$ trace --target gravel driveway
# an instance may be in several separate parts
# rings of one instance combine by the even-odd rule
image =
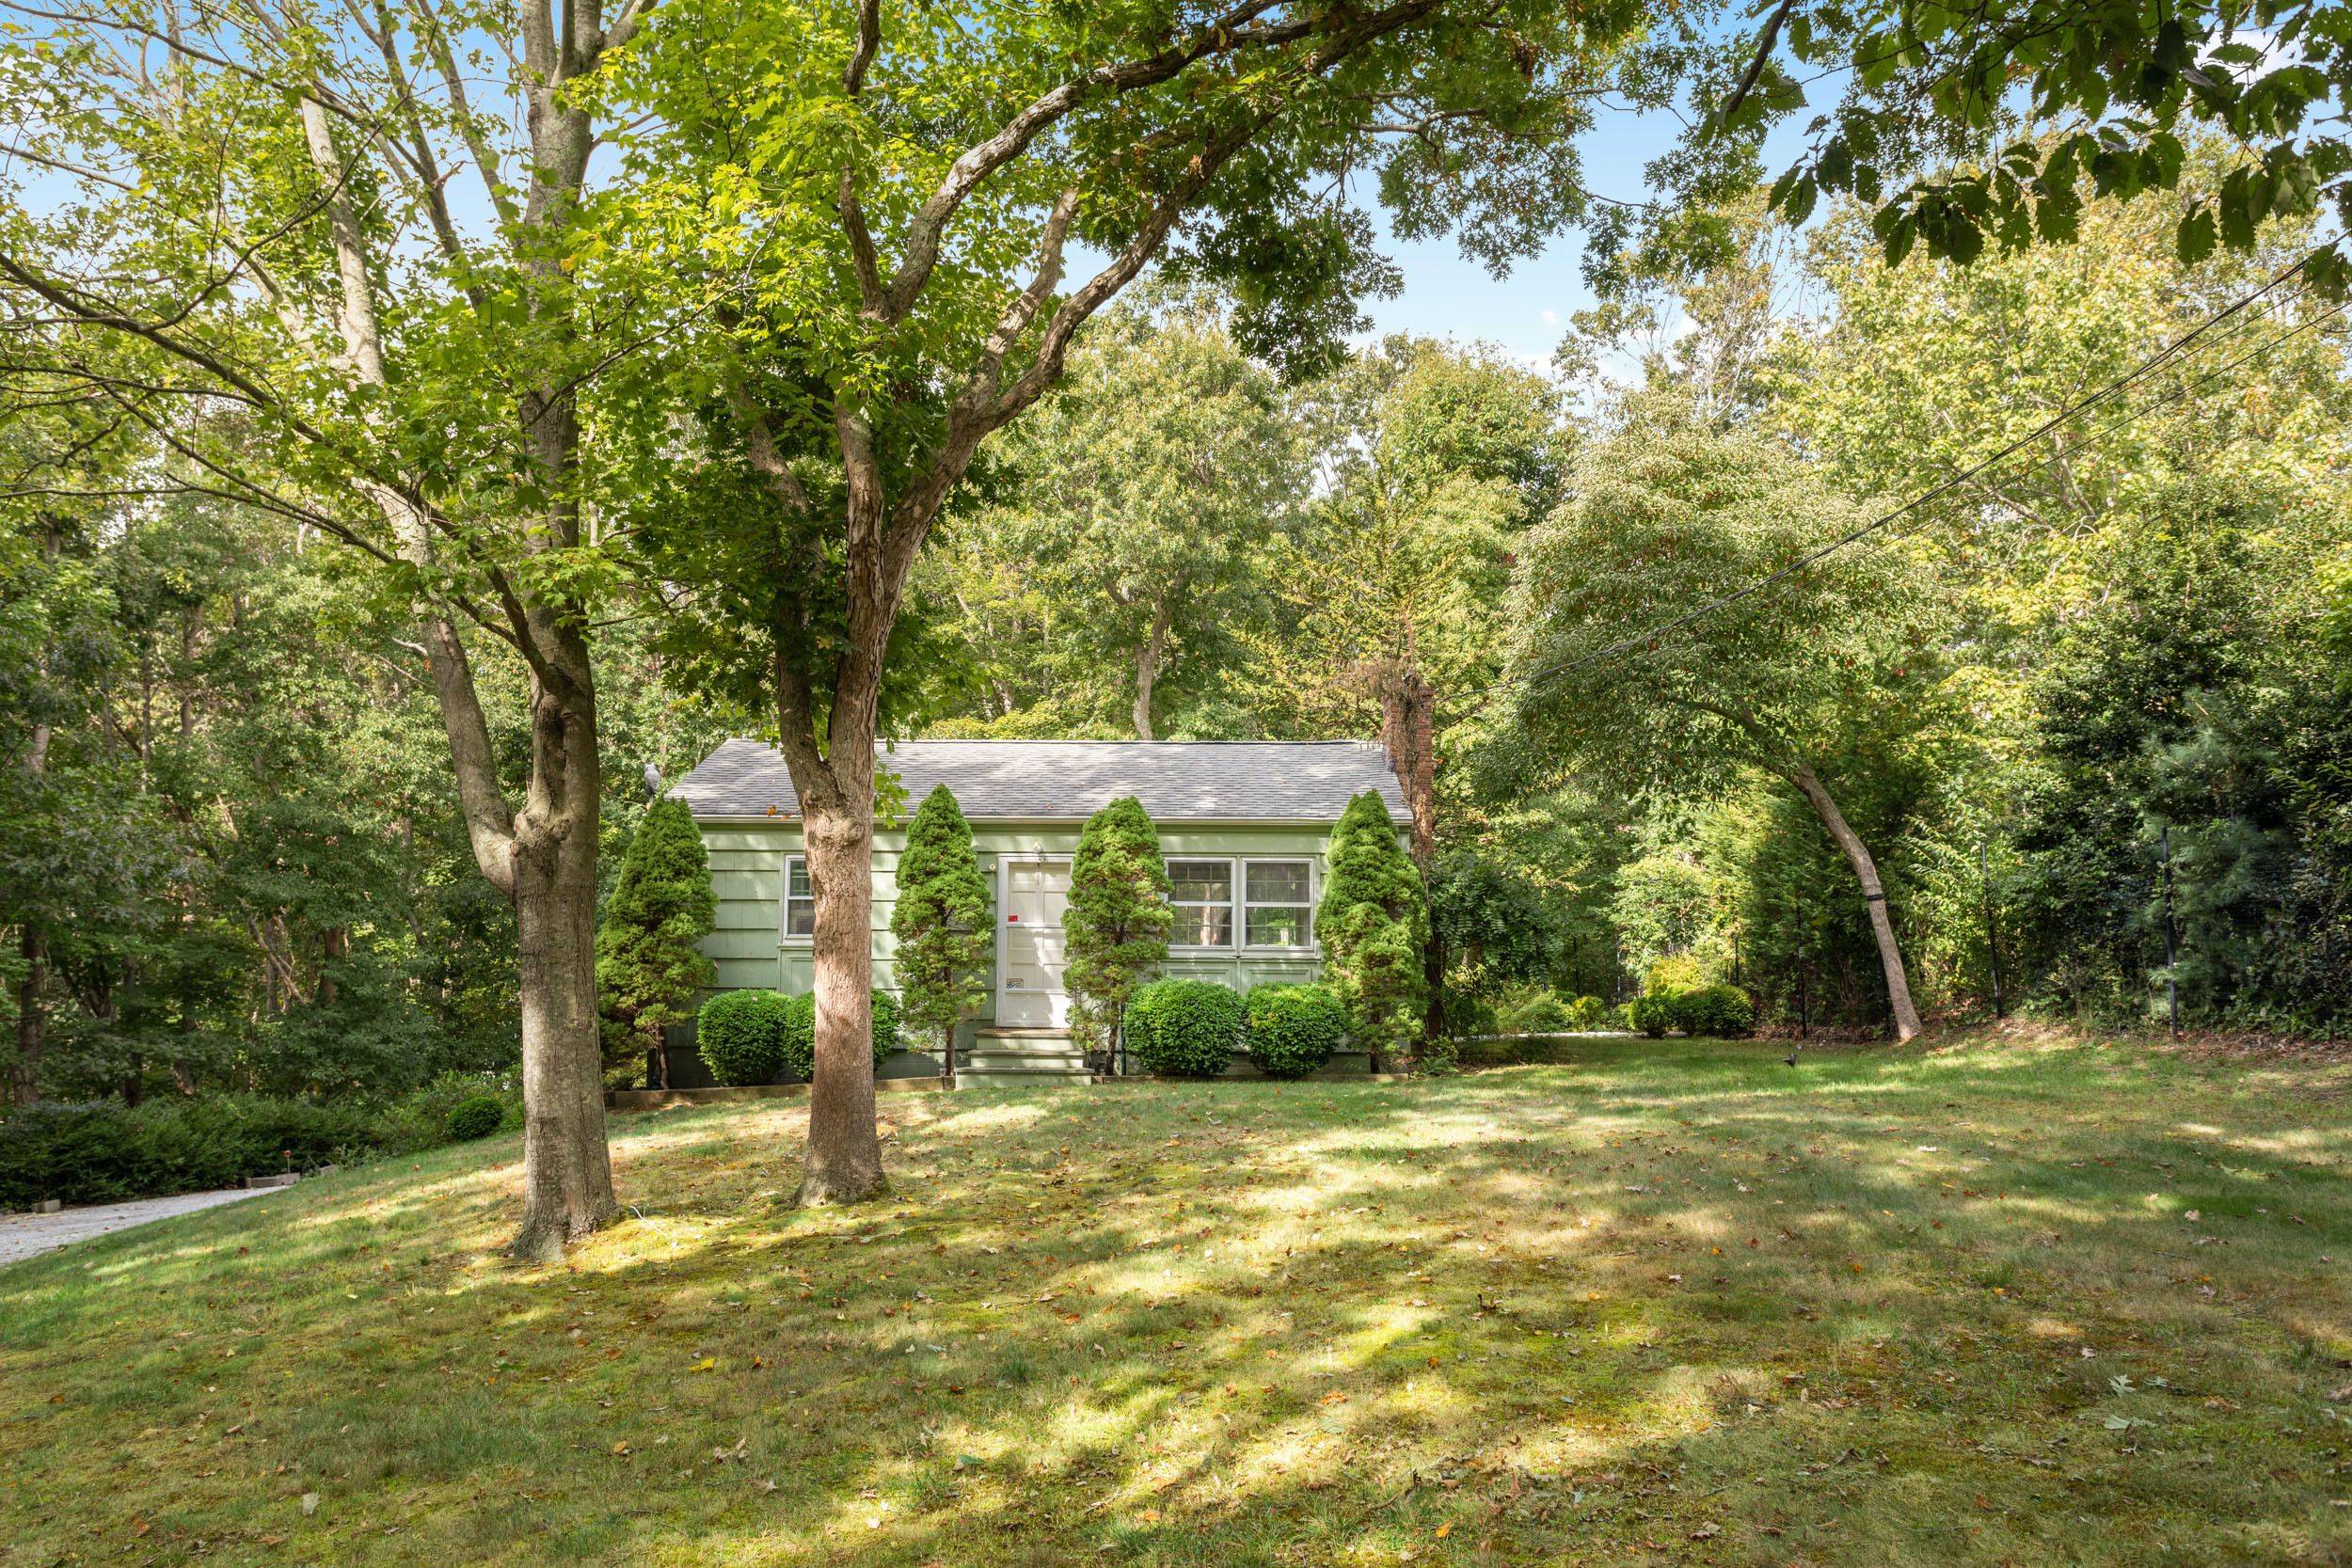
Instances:
[[[276,1189],[230,1189],[69,1209],[53,1213],[0,1213],[0,1266],[21,1260],[82,1240],[159,1219],[262,1196]]]

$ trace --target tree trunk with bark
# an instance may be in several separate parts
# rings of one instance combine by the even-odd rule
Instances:
[[[872,839],[871,748],[868,744],[866,790],[805,813],[803,844],[816,904],[813,948],[816,1037],[807,1154],[796,1202],[808,1207],[861,1202],[886,1190],[877,1127],[871,1044]]]
[[[1133,722],[1137,739],[1148,741],[1155,739],[1152,713],[1153,689],[1164,659],[1172,616],[1169,607],[1164,600],[1155,610],[1146,639],[1137,650],[1136,657],[1136,688],[1132,710]]]
[[[1382,743],[1406,800],[1411,820],[1409,852],[1426,885],[1434,871],[1437,816],[1434,689],[1409,657],[1388,662],[1375,675],[1375,688],[1382,708]],[[1433,921],[1423,958],[1426,994],[1424,1037],[1440,1040],[1446,1034],[1442,983],[1446,961],[1443,945]]]
[[[20,929],[20,953],[24,967],[18,984],[17,1056],[11,1069],[11,1101],[18,1106],[31,1105],[39,1100],[39,1068],[45,1050],[45,1002],[42,995],[46,975],[46,945],[39,927],[29,922]]]
[[[880,676],[890,620],[879,600],[852,610],[851,629],[857,642],[840,666],[822,754],[817,748],[805,671],[780,656],[776,665],[780,736],[802,808],[804,852],[815,903],[812,951],[816,1030],[807,1148],[796,1202],[808,1208],[863,1202],[886,1191],[877,1124],[871,1039],[872,859]],[[790,628],[779,626],[779,640],[789,640]]]
[[[1788,763],[1786,775],[1805,796],[1827,831],[1845,855],[1860,882],[1880,957],[1899,1042],[1909,1041],[1920,1033],[1922,1027],[1910,991],[1905,965],[1896,938],[1874,860],[1861,837],[1849,825],[1832,796],[1809,766],[1800,759]]]

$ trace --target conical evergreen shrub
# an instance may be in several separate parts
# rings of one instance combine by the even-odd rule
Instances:
[[[1129,999],[1165,958],[1174,916],[1168,898],[1170,886],[1155,827],[1138,800],[1131,797],[1113,800],[1087,820],[1073,857],[1071,885],[1065,920],[1066,971],[1073,1035],[1091,1050],[1113,1049]]]
[[[994,937],[989,884],[974,850],[971,830],[951,791],[944,784],[929,794],[914,816],[897,870],[897,896],[890,926],[897,942],[892,963],[906,1028],[934,1041],[943,1053],[950,1047],[956,1023],[978,1008],[987,997],[986,974],[993,955]]]
[[[1427,902],[1422,878],[1402,846],[1380,794],[1368,791],[1350,800],[1327,847],[1324,892],[1316,912],[1316,934],[1324,955],[1325,978],[1347,1011],[1351,1041],[1375,1055],[1409,1053],[1421,1037],[1425,1008],[1423,957],[1428,940]]]
[[[596,937],[596,979],[608,1074],[619,1075],[650,1050],[663,1087],[668,1080],[663,1028],[693,1017],[693,997],[714,978],[713,965],[698,945],[714,927],[716,907],[704,843],[688,805],[666,798],[651,805],[625,853],[616,885],[606,905]]]

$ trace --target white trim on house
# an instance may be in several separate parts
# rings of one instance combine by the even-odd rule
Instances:
[[[792,854],[785,857],[779,905],[779,947],[805,947],[813,945],[815,916],[813,880],[806,894],[797,898],[793,890],[794,872],[801,871],[803,881],[807,880],[805,855]],[[791,929],[793,907],[797,903],[804,903],[808,906],[810,930],[797,934]]]
[[[1313,933],[1313,911],[1319,900],[1322,874],[1320,855],[1179,854],[1166,857],[1170,865],[1178,862],[1223,862],[1228,867],[1228,940],[1222,943],[1209,944],[1170,941],[1170,957],[1255,956],[1309,958],[1319,955],[1320,949]],[[1304,913],[1308,940],[1302,944],[1251,943],[1248,937],[1248,873],[1250,866],[1263,864],[1303,865],[1308,870],[1308,895]],[[1295,903],[1266,901],[1257,908],[1296,908]],[[1177,905],[1178,910],[1219,907],[1197,902]]]
[[[1241,858],[1236,895],[1238,906],[1236,939],[1241,952],[1308,955],[1320,951],[1314,933],[1314,917],[1320,888],[1320,862],[1314,856],[1253,856]],[[1306,873],[1303,903],[1292,900],[1252,900],[1249,895],[1248,874],[1255,866],[1301,865]],[[1299,909],[1300,927],[1304,940],[1295,943],[1260,943],[1250,941],[1248,917],[1253,909]]]
[[[1237,862],[1231,855],[1181,855],[1163,857],[1172,882],[1176,879],[1175,867],[1180,864],[1223,866],[1225,878],[1225,895],[1223,899],[1169,899],[1177,917],[1169,944],[1170,954],[1211,954],[1233,952],[1238,895]],[[1187,913],[1194,913],[1190,929],[1198,929],[1198,911],[1222,910],[1226,940],[1218,943],[1174,940],[1176,933],[1186,929]]]

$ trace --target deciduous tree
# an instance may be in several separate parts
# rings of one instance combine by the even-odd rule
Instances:
[[[677,493],[716,502],[726,484],[755,485],[764,510],[725,501],[729,529],[674,515],[667,559],[696,563],[697,616],[717,631],[731,685],[768,690],[802,811],[815,896],[819,1069],[801,1195],[809,1203],[861,1199],[882,1184],[866,1046],[873,767],[894,641],[914,560],[994,432],[1022,417],[1060,377],[1076,331],[1152,263],[1236,292],[1232,331],[1245,350],[1295,372],[1333,364],[1363,293],[1391,284],[1365,217],[1343,198],[1349,177],[1371,177],[1406,239],[1451,231],[1498,267],[1587,211],[1573,142],[1605,87],[1596,67],[1640,19],[1622,0],[1569,10],[1533,0],[1398,0],[1368,9],[1155,3],[1111,11],[980,3],[948,14],[873,0],[845,8],[675,0],[617,88],[669,131],[642,159],[630,254],[660,258],[696,299],[718,278],[739,279],[660,405],[637,422],[695,477]],[[1074,241],[1091,274],[1065,288]]]
[[[1800,566],[1799,560],[1864,521],[1865,514],[1774,442],[1700,427],[1679,403],[1648,399],[1618,436],[1587,454],[1575,499],[1531,533],[1514,586],[1514,701],[1522,736],[1564,766],[1592,770],[1626,799],[1720,789],[1740,767],[1761,767],[1801,791],[1851,863],[1875,933],[1896,1030],[1906,1040],[1920,1028],[1878,866],[1816,767],[1843,738],[1884,735],[1931,689],[1942,613],[1920,572],[1894,548],[1847,548]],[[1768,587],[1668,630],[1663,625],[1724,593],[1756,586],[1791,567]]]
[[[599,123],[592,78],[641,28],[649,0],[447,8],[426,0],[358,8],[95,3],[17,8],[38,21],[0,58],[26,133],[16,150],[48,183],[0,234],[0,306],[10,326],[55,327],[48,353],[8,373],[46,395],[90,397],[159,445],[165,460],[133,489],[213,495],[342,541],[409,613],[408,650],[430,672],[478,869],[517,913],[526,1111],[525,1211],[512,1246],[541,1259],[614,1215],[596,1032],[594,930],[600,778],[589,621],[611,582],[584,499],[582,388],[633,346],[635,294],[596,287],[596,253],[580,237]],[[503,641],[527,670],[532,712],[527,779],[516,792],[500,775],[469,639]],[[469,170],[479,195],[461,202],[452,183]],[[199,422],[190,415],[217,407],[239,418]]]

